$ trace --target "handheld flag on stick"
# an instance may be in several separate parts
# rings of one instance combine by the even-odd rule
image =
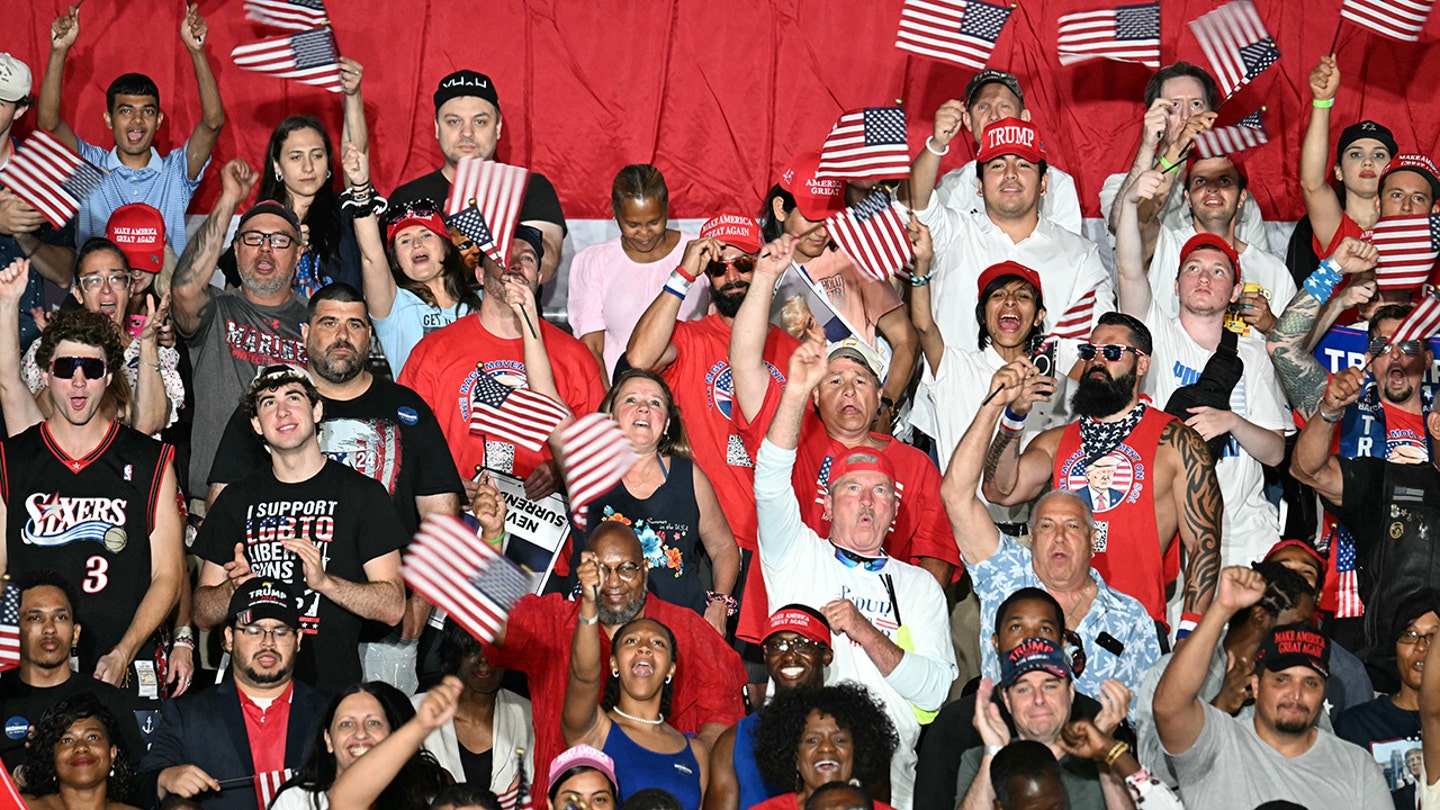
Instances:
[[[837,120],[822,148],[816,178],[860,179],[874,178],[878,179],[908,177],[910,158],[906,136],[906,117],[903,107],[889,106],[847,111]]]
[[[1059,60],[1065,65],[1101,58],[1117,61],[1140,63],[1157,70],[1160,66],[1160,8],[1157,2],[1136,5],[1130,5],[1109,9],[1065,15],[1058,19]]]
[[[283,78],[290,78],[336,93],[343,92],[338,61],[338,54],[332,30],[328,26],[316,28],[285,36],[265,39],[255,43],[240,46],[232,50],[231,56],[237,66],[243,69],[270,74]]]
[[[1012,11],[1011,5],[971,0],[905,0],[897,34],[896,47],[930,58],[976,69],[984,68]]]
[[[1249,0],[1235,0],[1190,22],[1189,26],[1206,56],[1227,99],[1277,61],[1280,55],[1274,40],[1265,29],[1253,2]]]
[[[531,592],[531,576],[483,540],[457,516],[433,514],[424,519],[404,558],[401,575],[409,587],[443,610],[471,635],[486,641],[494,640],[515,603]]]

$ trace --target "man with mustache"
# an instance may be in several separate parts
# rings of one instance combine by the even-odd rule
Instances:
[[[1009,401],[985,459],[983,493],[988,501],[1008,505],[1030,501],[1051,488],[1075,491],[1089,484],[1084,474],[1090,463],[1113,454],[1127,469],[1126,496],[1095,525],[1093,566],[1112,588],[1138,599],[1155,622],[1165,622],[1166,593],[1180,569],[1178,537],[1186,548],[1183,609],[1188,613],[1179,629],[1183,634],[1208,604],[1218,575],[1222,502],[1213,464],[1200,434],[1180,421],[1140,401],[1140,383],[1151,367],[1151,332],[1139,319],[1120,313],[1104,313],[1086,344],[1081,344],[1082,372],[1071,407],[1080,420],[1042,432],[1020,452],[1019,441],[1034,401],[1052,389],[1053,382],[1041,376],[1028,361],[1017,361],[1019,370],[1001,397]]]
[[[681,263],[638,322],[630,338],[625,358],[631,367],[660,371],[673,392],[690,438],[694,458],[712,482],[741,550],[743,580],[759,579],[759,571],[750,565],[756,548],[753,461],[735,424],[736,409],[746,404],[737,398],[734,376],[746,370],[732,367],[728,359],[733,325],[750,288],[758,262],[768,262],[782,271],[789,263],[789,254],[757,257],[763,245],[759,225],[749,217],[724,214],[703,224],[699,238],[687,244]],[[786,364],[799,343],[783,330],[768,324],[758,330],[764,335],[763,362],[755,366],[761,373],[784,384]],[[703,275],[707,277],[715,312],[698,321],[676,321],[687,289]],[[768,612],[763,598],[743,603],[739,636],[758,643]],[[837,197],[843,193],[843,182],[802,188],[796,194],[817,197]],[[757,414],[748,411],[744,416],[749,420]]]

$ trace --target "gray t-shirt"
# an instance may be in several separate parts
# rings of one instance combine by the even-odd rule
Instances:
[[[1258,737],[1253,721],[1233,718],[1206,703],[1204,728],[1192,748],[1180,755],[1165,751],[1180,784],[1179,794],[1187,810],[1206,810],[1210,808],[1252,808],[1271,800],[1288,800],[1314,810],[1394,810],[1389,791],[1379,767],[1366,751],[1321,729],[1309,751],[1288,759]]]
[[[1097,764],[1091,760],[1079,759],[1065,754],[1059,760],[1062,781],[1069,799],[1069,810],[1105,810],[1104,796],[1100,784]],[[962,758],[957,776],[957,802],[962,800],[976,777],[983,754],[983,748],[973,748],[966,751]]]
[[[259,306],[248,301],[239,289],[216,293],[201,312],[196,333],[186,336],[193,369],[194,391],[194,417],[189,470],[189,495],[204,498],[210,469],[225,426],[260,367],[277,364],[305,367],[306,354],[300,328],[307,318],[306,299],[296,294],[280,306]]]

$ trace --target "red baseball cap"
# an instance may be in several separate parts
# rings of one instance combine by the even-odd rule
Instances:
[[[1248,174],[1245,168],[1244,160],[1240,152],[1216,155],[1208,157],[1202,156],[1198,151],[1192,151],[1186,163],[1187,178],[1191,174],[1196,163],[1205,160],[1218,160],[1222,159],[1230,161],[1241,182],[1241,186],[1247,186],[1249,181]]]
[[[839,456],[831,465],[829,483],[832,485],[848,474],[864,471],[874,471],[884,475],[892,482],[897,480],[895,468],[890,459],[881,452],[866,448],[853,448]]]
[[[781,173],[780,186],[793,196],[803,217],[813,222],[822,221],[844,209],[845,181],[831,178],[816,179],[815,175],[819,169],[820,152],[812,152],[795,156]]]
[[[1015,155],[1036,164],[1045,158],[1044,146],[1037,129],[1030,122],[1015,118],[1008,118],[993,123],[985,128],[982,135],[981,144],[976,160],[979,164],[984,164],[996,158],[1008,155]]]
[[[1228,240],[1217,234],[1201,232],[1190,238],[1183,246],[1180,253],[1180,261],[1182,265],[1193,251],[1200,249],[1207,248],[1219,250],[1229,259],[1237,282],[1240,280],[1241,274],[1238,254]]]
[[[802,605],[791,604],[777,610],[770,615],[768,625],[762,637],[762,641],[779,632],[787,631],[795,633],[815,643],[829,646],[831,642],[831,630],[823,618],[818,618]]]
[[[164,264],[165,226],[163,215],[154,207],[141,203],[133,203],[119,207],[113,211],[106,225],[106,237],[118,246],[126,258],[130,268],[158,274]]]
[[[437,212],[432,210],[415,208],[402,212],[400,217],[387,226],[386,243],[393,243],[396,235],[402,230],[414,225],[421,225],[447,240],[450,238],[448,228],[443,217]]]
[[[757,222],[752,217],[730,214],[723,214],[707,220],[702,226],[699,235],[703,238],[713,237],[723,243],[740,249],[748,254],[756,254],[763,244],[762,232]]]
[[[1043,296],[1042,284],[1038,273],[1034,270],[1013,260],[1009,260],[989,266],[981,273],[977,285],[977,295],[983,294],[985,289],[997,278],[1009,276],[1013,276],[1030,284],[1039,295]]]
[[[1395,155],[1382,171],[1380,181],[1382,185],[1387,177],[1396,171],[1411,171],[1419,174],[1426,179],[1431,189],[1433,198],[1440,199],[1440,173],[1437,169],[1435,163],[1426,155],[1414,153]]]
[[[1294,547],[1299,548],[1306,552],[1316,560],[1323,566],[1326,562],[1324,557],[1313,546],[1306,542],[1298,539],[1286,539],[1278,542],[1269,549],[1265,554],[1263,559],[1267,560],[1279,551],[1289,547]]]

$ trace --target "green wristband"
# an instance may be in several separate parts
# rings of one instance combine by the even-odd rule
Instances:
[[[1334,106],[1334,98],[1329,99],[1316,99],[1312,100],[1312,104],[1313,108],[1328,109]]]

